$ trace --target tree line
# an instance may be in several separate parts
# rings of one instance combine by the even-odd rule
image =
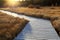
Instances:
[[[53,6],[51,5],[56,6],[60,6],[60,0],[46,0],[42,2],[41,1],[41,5],[46,6]]]
[[[36,5],[47,6],[53,6],[51,5],[56,6],[60,6],[60,0],[29,0],[30,2],[30,4]],[[3,7],[5,3],[5,0],[0,0],[0,7]],[[28,0],[26,0],[26,1],[27,1]],[[28,5],[28,2],[27,3]]]
[[[32,4],[44,6],[53,6],[51,5],[56,6],[60,6],[60,0],[37,0],[37,2],[33,2],[36,0],[31,0],[32,2]]]

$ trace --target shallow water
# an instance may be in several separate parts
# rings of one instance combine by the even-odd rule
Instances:
[[[47,20],[36,18],[26,16],[22,15],[20,15],[13,13],[5,11],[0,10],[2,12],[6,13],[10,15],[12,15],[16,17],[24,18],[29,20],[30,21],[22,31],[22,32],[18,34],[18,36],[13,40],[60,40],[55,30],[51,24],[49,20]]]

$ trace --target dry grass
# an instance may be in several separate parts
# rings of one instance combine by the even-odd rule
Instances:
[[[27,20],[16,17],[14,17],[10,15],[8,15],[4,13],[0,12],[0,40],[13,40],[14,38],[15,37],[16,37],[19,32],[21,32],[24,27],[27,23],[28,21]]]
[[[41,18],[50,19],[50,21],[51,21],[54,28],[55,28],[59,35],[60,35],[60,7],[40,7],[40,9],[32,8],[25,7],[27,8],[22,7],[20,8],[10,8],[7,10],[18,13],[19,14],[24,14],[24,15],[36,17]],[[7,9],[2,9],[5,10]]]

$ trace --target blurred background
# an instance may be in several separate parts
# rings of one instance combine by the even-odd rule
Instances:
[[[27,6],[33,6],[31,5],[39,6],[60,6],[60,0],[0,0],[0,7],[14,7],[25,6],[26,7]]]

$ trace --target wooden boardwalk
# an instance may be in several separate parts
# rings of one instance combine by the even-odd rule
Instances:
[[[24,18],[29,20],[30,21],[26,26],[24,29],[14,40],[60,40],[60,39],[57,34],[55,30],[52,26],[49,20],[47,20],[35,18],[30,17],[22,15],[18,15],[14,13],[9,12],[0,10],[2,12],[6,13],[10,15],[12,15],[16,17]]]

